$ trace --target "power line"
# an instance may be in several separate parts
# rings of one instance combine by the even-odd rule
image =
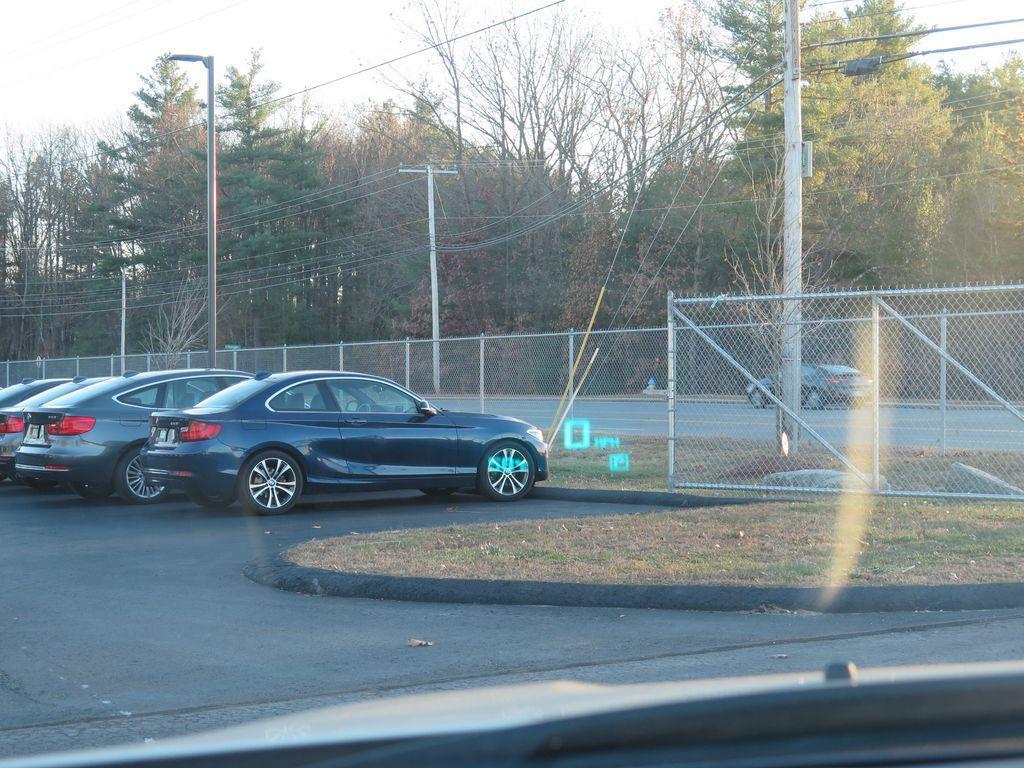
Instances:
[[[1024,22],[1024,18],[1009,19],[942,27],[935,27],[924,30],[893,33],[856,37],[808,44],[801,46],[801,50],[809,50],[855,43],[880,41],[910,37],[919,37],[933,34],[987,27]]]
[[[20,81],[7,81],[4,86],[20,85],[64,71],[98,59],[160,36],[236,7],[250,1],[248,0],[236,0],[234,2],[189,20],[144,37],[84,59],[64,65],[51,70],[33,75]]]
[[[18,54],[41,43],[46,42],[54,38],[106,17],[144,1],[142,0],[131,0],[131,1],[115,7],[105,12],[68,26],[18,47],[6,51],[0,55],[0,59],[5,59]],[[161,0],[164,2],[170,1],[168,0]]]
[[[302,89],[255,104],[250,109],[254,110],[275,103],[303,95],[319,88],[338,83],[347,79],[385,67],[418,55],[516,21],[564,3],[567,0],[554,0],[546,4],[483,26],[472,30],[375,64],[364,67],[312,86],[308,86]],[[148,143],[155,140],[196,128],[204,127],[205,123],[198,122],[185,127],[147,137],[142,143]],[[134,144],[127,144],[120,147],[102,151],[85,157],[90,157],[104,154],[109,155],[130,147]],[[237,117],[240,113],[227,112],[221,119],[232,115]],[[239,0],[240,3],[248,0]]]

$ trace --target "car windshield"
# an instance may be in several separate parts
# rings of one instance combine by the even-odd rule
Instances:
[[[88,385],[88,382],[66,382],[28,398],[18,403],[18,406],[26,409],[45,404],[62,396]]]
[[[195,407],[212,408],[228,408],[236,406],[258,393],[268,389],[270,385],[266,380],[258,379],[248,379],[228,387],[199,402]]]
[[[762,768],[987,759],[968,745],[895,744],[896,716],[916,717],[948,740],[978,734],[1016,759],[1024,683],[1000,667],[1006,689],[964,681],[933,710],[923,694],[872,710],[870,696],[907,674],[971,676],[960,664],[1024,661],[1024,0],[892,0],[8,0],[2,4],[0,171],[0,761],[68,752],[55,762],[188,762],[187,750],[219,750],[203,764],[487,763],[674,763],[660,749],[675,737],[715,739],[715,748],[677,762],[733,768],[724,752],[743,749]],[[757,688],[781,695],[744,709],[674,705]],[[826,758],[784,757],[773,734],[803,727]],[[525,733],[521,726],[615,709],[597,727]],[[425,738],[438,748],[470,733],[470,749],[458,759],[401,752]],[[649,725],[660,752],[630,756],[627,734]],[[847,726],[889,753],[853,752]],[[668,707],[650,719],[617,712],[657,703]],[[85,750],[127,745],[140,752],[102,757]],[[783,706],[788,695],[805,696],[801,718]],[[528,756],[500,752],[522,736]],[[298,739],[316,748],[286,755]]]

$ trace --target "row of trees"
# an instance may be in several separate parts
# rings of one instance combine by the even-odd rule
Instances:
[[[218,92],[219,133],[221,341],[257,345],[429,335],[425,186],[421,176],[396,173],[399,166],[430,162],[459,169],[458,176],[437,177],[442,332],[446,335],[557,329],[584,326],[602,284],[609,287],[598,322],[603,325],[661,324],[665,292],[759,291],[777,288],[780,250],[782,116],[780,87],[768,88],[781,67],[781,4],[770,0],[687,1],[665,11],[656,31],[636,42],[610,37],[569,13],[535,17],[435,50],[440,77],[410,80],[390,71],[381,80],[383,99],[342,117],[282,95],[255,53],[242,67],[228,69]],[[174,63],[160,59],[145,77],[122,127],[99,132],[66,126],[27,136],[8,135],[0,167],[0,357],[109,353],[116,345],[122,269],[129,289],[129,349],[159,352],[203,342],[205,289],[205,143],[200,96]],[[814,176],[805,183],[806,280],[816,286],[1019,279],[1024,271],[1024,112],[1021,107],[1024,59],[1009,56],[1002,65],[966,74],[909,60],[884,65],[876,75],[850,79],[823,66],[836,59],[907,52],[913,37],[808,50],[804,132],[814,143]],[[913,31],[915,22],[890,0],[865,0],[856,10],[815,14],[804,28],[805,43]],[[456,5],[423,0],[419,29],[424,42],[439,43],[467,30]]]

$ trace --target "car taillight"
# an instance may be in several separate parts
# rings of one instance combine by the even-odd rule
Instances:
[[[25,421],[21,418],[8,416],[0,422],[0,434],[15,434],[23,432],[25,428]]]
[[[95,425],[95,418],[86,416],[63,416],[56,422],[46,426],[46,432],[52,436],[74,436],[84,434],[90,431]]]
[[[843,380],[839,377],[830,376],[825,378],[825,381],[829,383],[839,383]]]
[[[199,441],[212,439],[218,436],[221,431],[221,425],[217,424],[191,420],[188,424],[179,434],[180,441],[185,442]]]

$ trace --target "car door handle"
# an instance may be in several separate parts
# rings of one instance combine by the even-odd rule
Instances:
[[[362,426],[367,424],[367,420],[362,418],[352,418],[350,419],[343,419],[341,423],[344,424],[356,426]]]

